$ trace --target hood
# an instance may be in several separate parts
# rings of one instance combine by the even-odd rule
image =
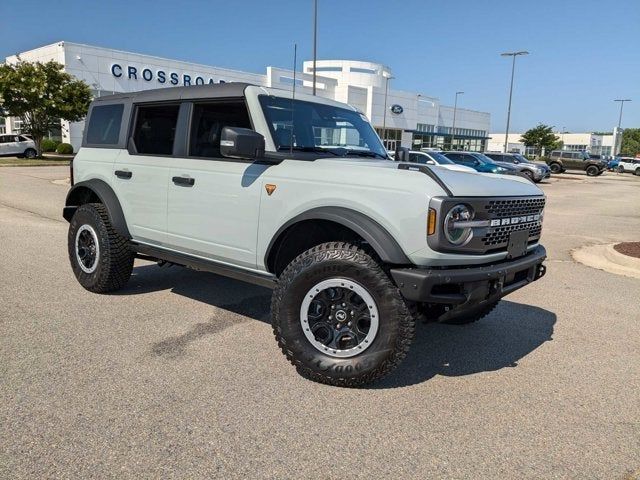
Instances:
[[[429,168],[455,196],[468,197],[521,196],[532,196],[543,195],[543,192],[528,179],[514,175],[499,175],[487,173],[470,172],[455,170],[438,165],[434,166],[411,163],[406,164],[417,168]],[[393,170],[394,174],[403,175],[419,173],[411,170],[398,170],[399,162],[387,160],[340,158],[333,157],[314,161],[325,165],[336,164],[352,167],[371,168],[387,168]],[[428,181],[433,181],[426,174],[422,173]]]

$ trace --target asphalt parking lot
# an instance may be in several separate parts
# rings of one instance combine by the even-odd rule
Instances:
[[[395,373],[364,390],[343,389],[315,384],[299,377],[277,348],[269,324],[270,291],[211,274],[138,262],[128,288],[113,295],[101,296],[85,292],[74,279],[66,257],[66,224],[60,216],[66,191],[64,167],[0,168],[0,478],[445,478],[636,478],[640,470],[640,281],[575,264],[569,251],[585,244],[640,240],[640,178],[629,175],[568,176],[541,185],[548,197],[542,240],[549,254],[547,275],[540,281],[507,297],[490,317],[470,326],[421,325],[409,356]]]

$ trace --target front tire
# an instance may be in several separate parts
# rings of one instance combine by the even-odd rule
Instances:
[[[32,159],[36,157],[37,156],[37,152],[35,149],[29,148],[27,149],[26,149],[23,155],[24,157],[28,159]]]
[[[352,244],[333,242],[319,245],[301,254],[289,264],[280,277],[272,298],[272,324],[275,337],[284,354],[302,376],[321,383],[347,387],[358,387],[383,377],[398,365],[406,355],[414,335],[415,322],[398,289],[374,258],[363,250]]]
[[[587,167],[586,172],[587,176],[597,176],[599,172],[599,169],[595,166],[592,165],[592,166]]]
[[[637,168],[634,173],[636,176],[640,176],[640,168]]]
[[[79,283],[86,289],[95,293],[106,293],[120,289],[127,283],[132,271],[134,260],[134,253],[129,249],[127,239],[123,237],[113,228],[104,204],[92,203],[79,206],[71,220],[68,233],[68,252],[73,271]]]
[[[534,179],[533,173],[531,171],[527,170],[523,170],[523,172],[522,172],[525,176],[526,178],[532,182],[536,183],[536,181]]]

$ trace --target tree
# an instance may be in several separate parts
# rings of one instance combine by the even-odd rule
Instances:
[[[60,125],[60,120],[73,121],[82,120],[85,116],[92,98],[90,88],[85,82],[76,79],[62,70],[63,66],[57,62],[51,61],[45,63],[20,61],[15,64],[6,64],[0,65],[0,116],[13,116],[18,117],[22,120],[24,133],[32,134],[39,156],[41,152],[41,141],[50,129]]]
[[[624,130],[622,137],[622,141],[621,148],[620,152],[624,154],[633,155],[640,154],[640,128],[636,128],[630,129],[629,128]]]
[[[535,147],[537,155],[541,155],[543,147],[546,152],[556,149],[561,145],[560,138],[552,132],[553,127],[542,124],[541,124],[527,131],[520,136],[524,144],[528,147]]]

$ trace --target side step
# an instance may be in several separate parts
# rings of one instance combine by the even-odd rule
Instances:
[[[206,271],[249,283],[259,285],[271,289],[275,288],[277,281],[277,276],[267,273],[262,274],[236,267],[178,252],[176,252],[153,246],[131,242],[130,245],[131,249],[137,253],[139,257],[148,260],[161,260],[193,269],[199,271]]]

